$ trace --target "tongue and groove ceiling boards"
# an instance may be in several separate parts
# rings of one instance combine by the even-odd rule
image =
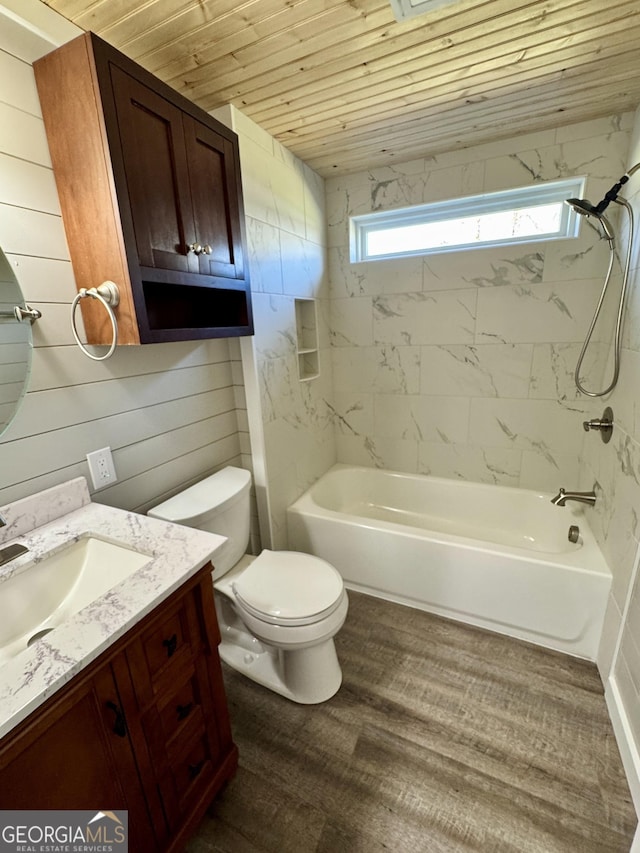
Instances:
[[[407,160],[636,108],[640,102],[640,0],[463,0],[398,23],[387,0],[78,0],[43,0],[48,5],[85,30],[91,30],[208,111],[231,102],[322,175],[329,176]]]

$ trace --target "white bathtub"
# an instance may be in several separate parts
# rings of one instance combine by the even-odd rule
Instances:
[[[348,587],[592,660],[596,657],[612,577],[589,528],[581,505],[573,502],[562,508],[551,505],[549,495],[531,491],[337,464],[288,509],[289,547],[317,555],[331,562],[341,573]],[[579,525],[580,539],[575,545],[568,541],[569,525]]]

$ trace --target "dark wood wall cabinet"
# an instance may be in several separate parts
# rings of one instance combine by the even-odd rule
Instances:
[[[3,809],[128,809],[129,850],[153,853],[180,851],[218,791],[237,769],[237,751],[232,738],[217,646],[219,639],[209,564],[9,734],[0,741],[0,801]]]
[[[110,279],[120,288],[121,304],[116,310],[120,344],[133,344],[253,334],[237,135],[92,33],[86,33],[35,62],[34,69],[77,287],[90,289]],[[91,298],[80,301],[89,344],[111,344],[111,324],[103,306]]]

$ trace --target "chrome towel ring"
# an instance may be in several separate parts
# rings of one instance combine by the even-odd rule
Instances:
[[[105,360],[112,356],[117,345],[118,337],[117,319],[113,310],[119,303],[119,291],[117,285],[111,281],[105,281],[96,288],[81,288],[71,304],[71,324],[75,341],[85,355],[95,361]],[[79,338],[76,325],[76,310],[80,300],[86,297],[91,297],[97,299],[103,304],[109,315],[112,327],[113,337],[109,350],[103,356],[97,356],[88,351]]]

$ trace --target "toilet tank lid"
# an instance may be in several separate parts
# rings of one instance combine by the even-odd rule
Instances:
[[[195,525],[199,519],[207,515],[213,510],[222,511],[244,495],[251,485],[251,473],[244,469],[229,466],[202,480],[149,510],[147,514],[152,517],[174,522]]]

